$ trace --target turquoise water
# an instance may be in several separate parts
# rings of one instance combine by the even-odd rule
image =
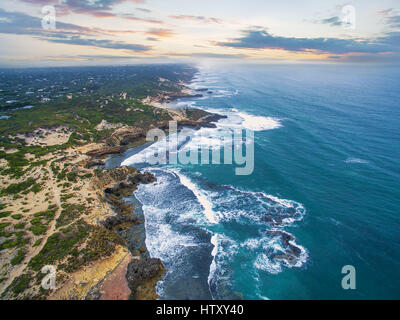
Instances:
[[[202,67],[191,86],[210,90],[204,98],[180,101],[171,107],[192,106],[224,114],[228,117],[217,124],[218,129],[201,129],[209,138],[206,142],[213,146],[216,131],[232,127],[241,127],[255,130],[255,151],[254,172],[247,176],[235,176],[235,165],[148,165],[143,157],[146,151],[127,155],[124,163],[146,168],[157,176],[158,182],[154,185],[140,186],[135,194],[143,206],[146,218],[146,243],[152,256],[160,257],[169,270],[164,280],[159,283],[157,289],[162,298],[191,299],[211,298],[280,299],[367,299],[400,298],[400,172],[398,163],[400,158],[400,71],[389,67],[323,66],[290,65],[270,66],[251,65],[247,66]],[[346,265],[353,265],[356,270],[356,290],[343,290],[341,269]]]

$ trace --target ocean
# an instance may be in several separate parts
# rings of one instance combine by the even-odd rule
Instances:
[[[225,65],[202,66],[190,85],[192,89],[202,90],[203,98],[182,99],[170,104],[170,108],[193,107],[227,116],[217,123],[217,128],[187,129],[192,138],[179,144],[182,150],[197,141],[218,149],[218,131],[241,128],[254,131],[254,171],[249,175],[235,175],[235,164],[178,164],[152,165],[146,162],[146,155],[159,151],[161,141],[129,150],[123,157],[114,156],[111,160],[114,164],[132,165],[155,174],[157,182],[150,185],[140,185],[134,194],[146,219],[146,244],[151,256],[161,258],[168,270],[163,280],[158,283],[157,291],[162,299],[400,299],[400,169],[400,70],[387,66],[323,65]],[[346,290],[342,286],[342,268],[347,265],[355,266],[357,288]]]

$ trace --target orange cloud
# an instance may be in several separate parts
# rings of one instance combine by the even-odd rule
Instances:
[[[171,37],[175,35],[175,34],[172,30],[168,29],[152,29],[146,32],[147,35],[162,37]]]

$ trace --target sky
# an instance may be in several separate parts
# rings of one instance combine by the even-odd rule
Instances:
[[[0,5],[0,66],[32,66],[126,64],[133,63],[197,61],[228,61],[278,63],[337,63],[341,62],[364,63],[400,63],[400,0],[354,0],[341,2],[337,0],[281,0],[277,1],[261,0],[201,0],[1,0]]]

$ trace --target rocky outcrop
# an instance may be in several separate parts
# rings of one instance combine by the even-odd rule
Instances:
[[[110,145],[117,146],[125,146],[135,142],[145,137],[146,135],[145,130],[141,128],[133,127],[129,126],[125,126],[114,131],[112,135],[107,139],[107,143]]]
[[[168,103],[175,100],[185,98],[198,98],[203,97],[203,95],[198,93],[191,93],[183,91],[179,92],[164,92],[160,94],[155,97],[148,99],[147,102],[155,101],[159,103]]]
[[[270,236],[275,238],[279,238],[283,248],[285,252],[278,254],[274,255],[270,258],[278,260],[282,260],[291,265],[296,264],[300,257],[302,253],[301,249],[295,244],[295,237],[290,234],[283,231],[277,230],[272,230],[265,232]]]
[[[199,129],[203,127],[208,128],[214,128],[216,127],[215,122],[219,121],[221,119],[227,118],[226,116],[212,113],[206,112],[202,110],[192,109],[188,109],[190,110],[185,110],[186,114],[189,119],[187,120],[182,120],[178,121],[178,127],[188,126],[193,127]]]
[[[104,227],[115,232],[129,230],[135,225],[144,229],[144,221],[132,213],[134,208],[132,204],[127,204],[123,201],[123,197],[131,195],[139,183],[151,183],[155,181],[155,176],[148,172],[142,173],[133,168],[124,166],[108,170],[100,171],[95,175],[95,183],[98,188],[103,187],[104,192],[103,199],[113,211],[109,215],[101,218],[98,222]],[[165,269],[160,260],[149,258],[147,253],[147,249],[144,247],[134,251],[135,258],[129,264],[126,270],[126,280],[131,291],[130,299],[156,299],[157,295],[155,291],[155,286],[158,281],[162,279]],[[99,294],[103,290],[94,290],[88,298],[95,299],[109,298],[120,293],[117,289],[115,293],[112,285],[106,291],[107,285],[102,284],[104,295]],[[121,278],[117,273],[114,277]]]
[[[104,189],[104,199],[110,206],[114,210],[109,215],[102,218],[99,222],[101,225],[110,230],[120,231],[128,229],[134,224],[138,222],[138,218],[132,214],[134,208],[132,204],[126,204],[122,199],[122,197],[131,195],[139,183],[150,183],[155,181],[155,176],[148,172],[140,173],[139,171],[128,169],[130,167],[120,167],[112,170],[124,168],[121,172],[116,171],[120,178],[117,183]]]
[[[158,299],[155,289],[155,284],[162,279],[165,269],[159,259],[151,259],[148,255],[144,241],[135,248],[128,246],[132,256],[127,262],[125,259],[121,266],[112,271],[106,278],[91,288],[86,295],[86,299],[94,300],[103,299],[125,299],[126,295],[125,284],[130,294],[129,299]],[[93,188],[103,190],[102,194],[100,197],[105,204],[111,209],[108,215],[102,216],[96,220],[99,224],[109,230],[116,232],[131,230],[133,226],[139,229],[144,229],[144,221],[143,217],[139,217],[133,213],[134,206],[125,202],[122,197],[131,195],[139,183],[151,183],[155,181],[155,176],[148,172],[142,173],[134,168],[125,166],[95,172],[92,182]],[[117,289],[115,283],[120,284]]]
[[[95,189],[99,189],[103,190],[111,185],[118,183],[125,180],[130,175],[134,175],[139,172],[135,168],[126,166],[117,167],[112,169],[99,171],[96,173],[92,181],[92,183]]]
[[[224,115],[214,114],[209,114],[209,115],[201,119],[204,124],[204,122],[209,123],[216,122],[222,119],[226,119],[228,117]]]
[[[86,153],[88,156],[95,157],[101,157],[108,154],[120,154],[125,150],[119,146],[104,146],[104,147],[94,150],[90,151]]]
[[[89,160],[84,163],[84,167],[88,169],[89,169],[96,166],[101,166],[105,164],[105,162],[101,160],[91,159],[93,160]]]
[[[157,298],[157,296],[154,287],[155,283],[161,279],[162,279],[165,269],[160,259],[142,256],[140,259],[135,259],[130,262],[127,269],[126,280],[127,278],[128,285],[131,291],[131,299],[153,299]]]

